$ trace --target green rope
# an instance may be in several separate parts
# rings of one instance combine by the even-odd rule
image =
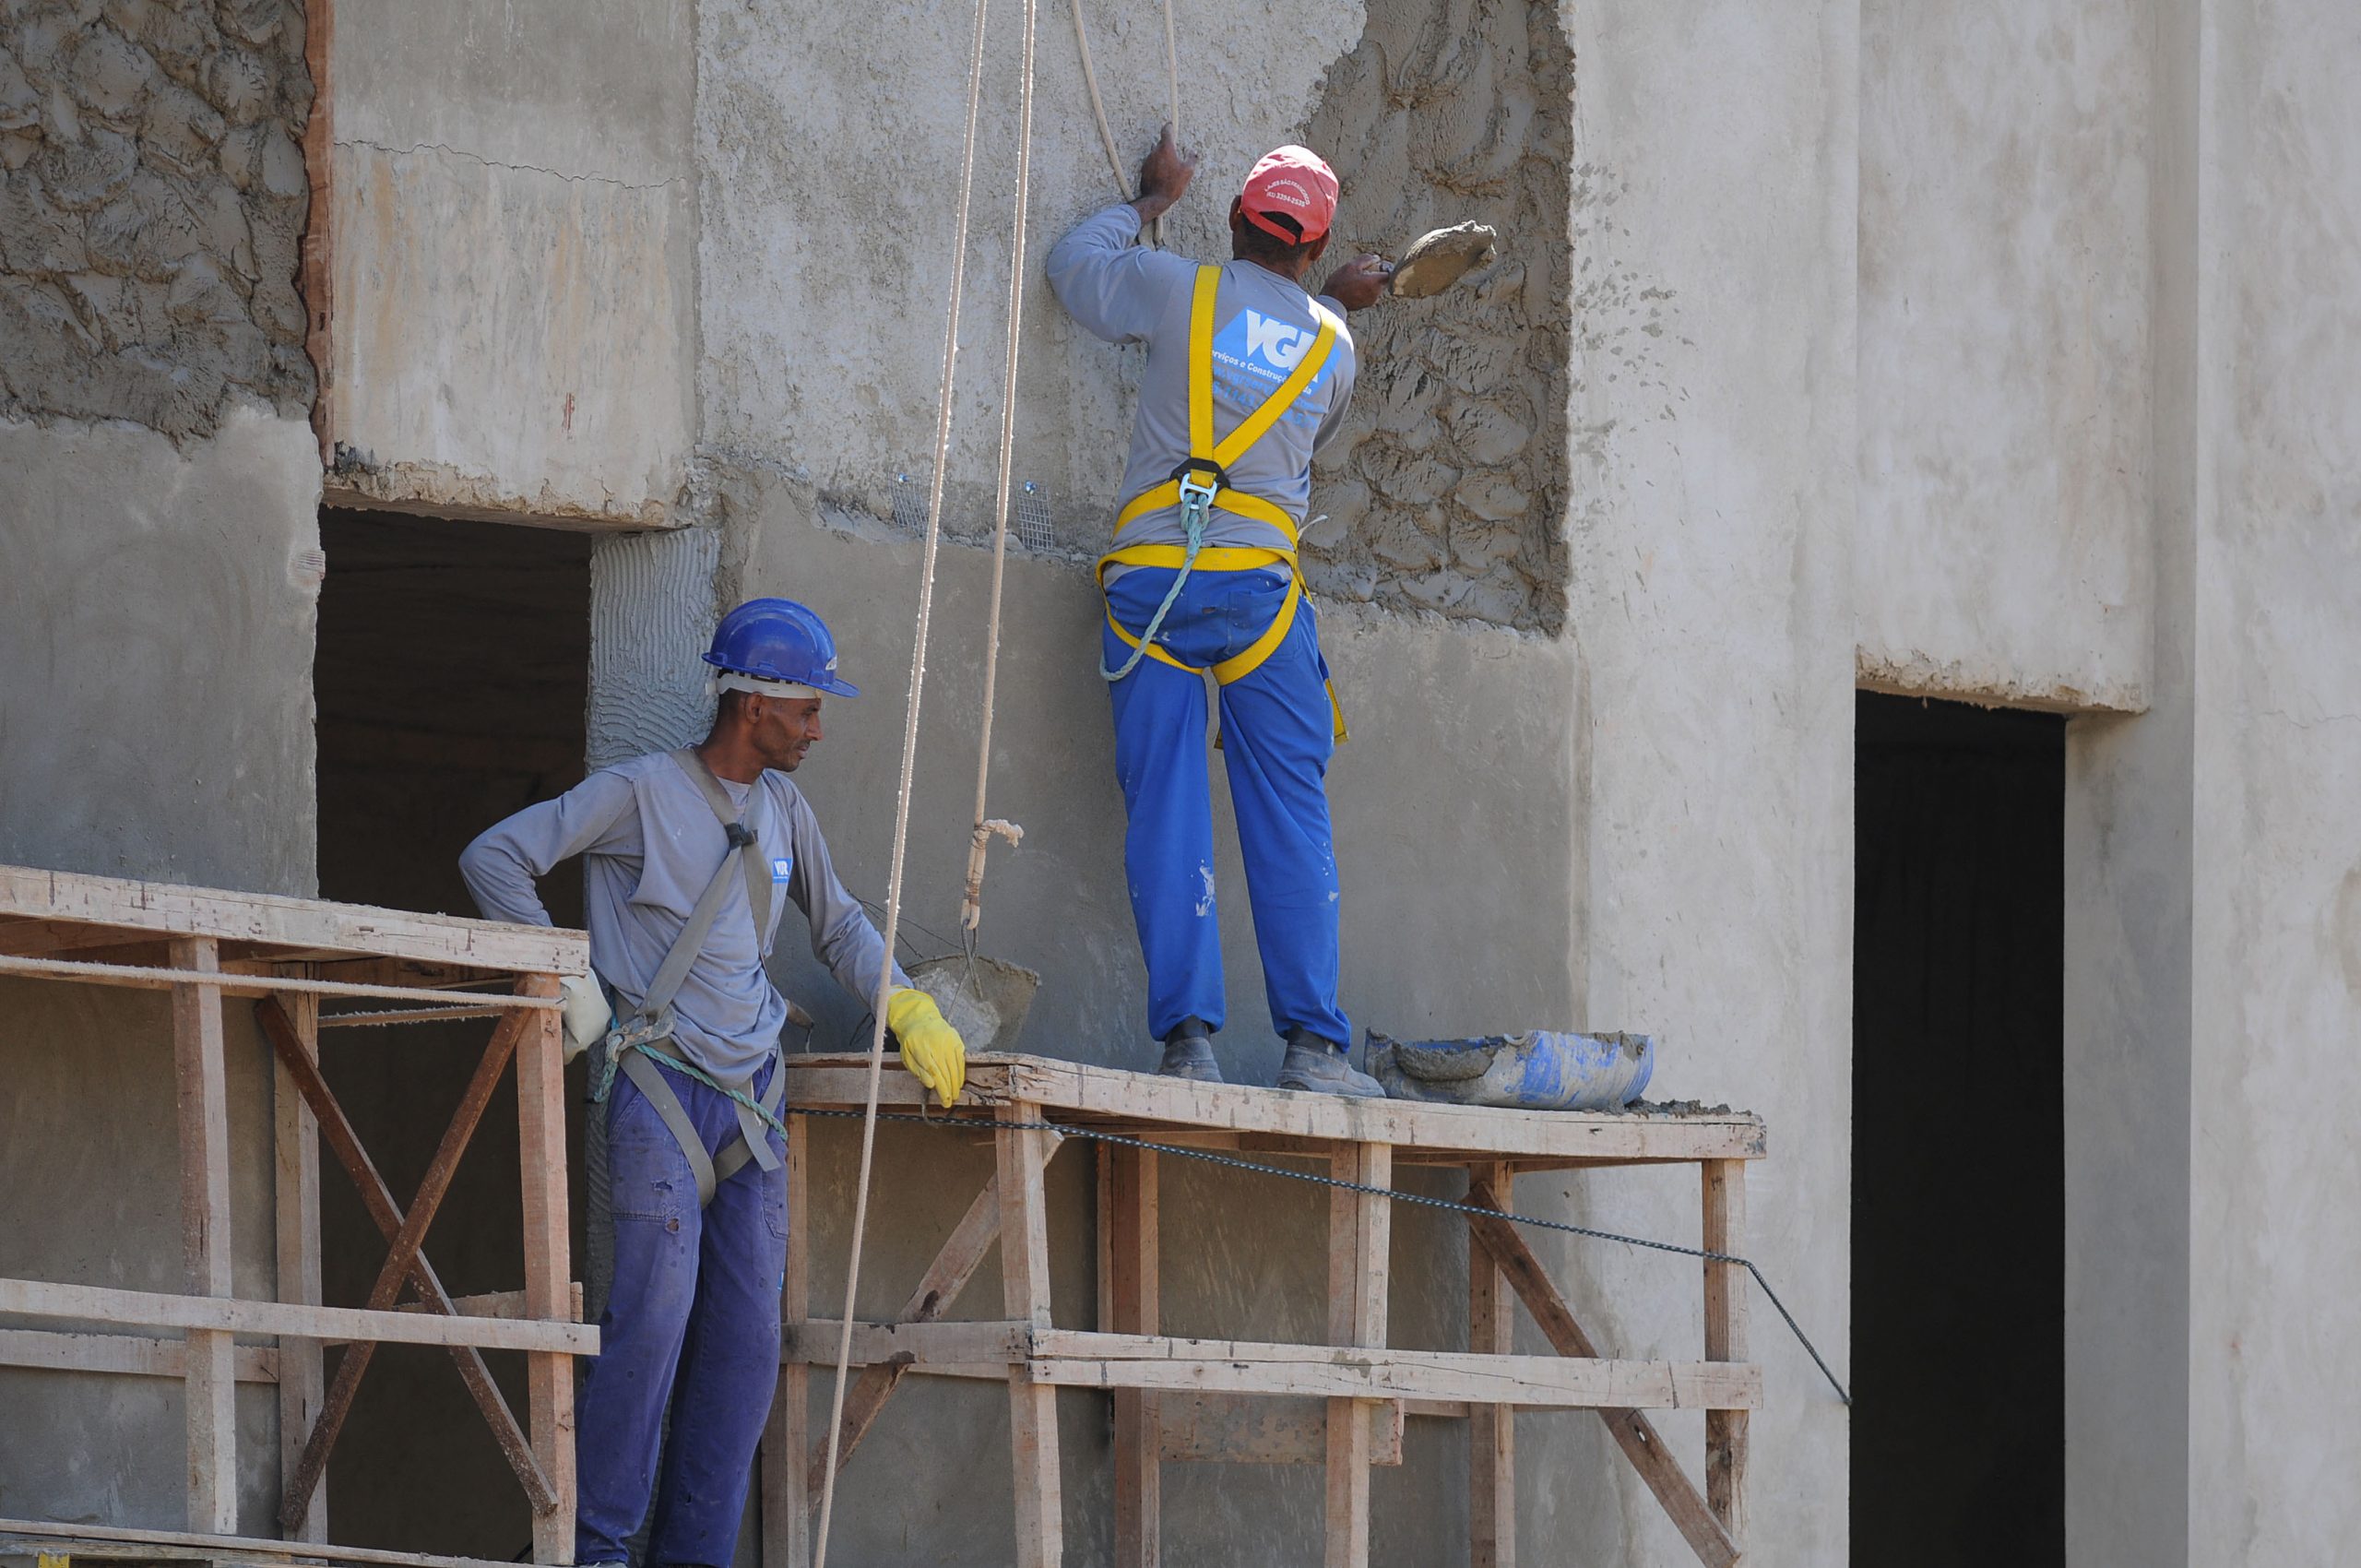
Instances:
[[[636,1050],[658,1063],[720,1093],[733,1102],[754,1112],[768,1127],[785,1138],[789,1131],[778,1115],[764,1107],[748,1093],[730,1087],[687,1062],[657,1049],[653,1042],[634,1039],[618,1048],[607,1048],[599,1079],[591,1097],[592,1103],[604,1103],[610,1095],[623,1052]],[[784,1071],[783,1059],[775,1070]]]

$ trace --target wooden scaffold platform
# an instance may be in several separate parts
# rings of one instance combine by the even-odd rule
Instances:
[[[1599,1114],[1506,1111],[1340,1098],[1179,1080],[1028,1056],[977,1056],[953,1119],[993,1138],[996,1169],[916,1286],[896,1322],[855,1324],[852,1360],[863,1369],[846,1397],[838,1464],[850,1457],[903,1377],[914,1372],[1004,1379],[1010,1400],[1018,1568],[1060,1568],[1063,1523],[1053,1396],[1061,1385],[1109,1390],[1114,1402],[1116,1560],[1121,1568],[1158,1563],[1160,1467],[1167,1461],[1318,1462],[1326,1468],[1325,1563],[1358,1568],[1368,1562],[1370,1467],[1399,1463],[1405,1413],[1464,1418],[1469,1430],[1471,1560],[1477,1568],[1509,1568],[1515,1561],[1514,1414],[1520,1409],[1593,1409],[1702,1562],[1723,1568],[1740,1560],[1745,1529],[1749,1412],[1762,1404],[1762,1372],[1747,1360],[1747,1287],[1738,1264],[1703,1263],[1704,1340],[1699,1360],[1625,1360],[1605,1357],[1509,1218],[1519,1174],[1627,1166],[1694,1166],[1707,1252],[1743,1255],[1745,1163],[1765,1154],[1763,1123],[1751,1114]],[[1340,1182],[1388,1190],[1399,1166],[1463,1168],[1470,1214],[1469,1348],[1459,1353],[1387,1348],[1391,1199],[1331,1186],[1328,1343],[1299,1345],[1167,1337],[1159,1326],[1157,1147],[1315,1158]],[[763,1568],[806,1568],[825,1452],[825,1433],[810,1431],[811,1368],[833,1366],[842,1324],[811,1315],[809,1249],[789,1249],[781,1383],[762,1464]],[[1098,1142],[1098,1331],[1053,1327],[1044,1170],[1063,1143],[1097,1132],[1156,1146]],[[807,1237],[809,1113],[858,1111],[866,1097],[865,1057],[789,1057],[790,1236]],[[1702,1488],[1666,1444],[1644,1411],[1700,1408],[1707,1413]],[[950,1322],[945,1315],[995,1243],[1003,1263],[1004,1299],[1000,1319]],[[891,1113],[920,1111],[920,1086],[889,1063],[880,1102]],[[1513,1354],[1513,1312],[1521,1301],[1557,1355]]]
[[[0,1318],[70,1322],[85,1331],[0,1326],[0,1365],[182,1379],[186,1388],[187,1517],[182,1532],[0,1518],[0,1548],[43,1555],[273,1562],[293,1560],[438,1565],[465,1561],[328,1546],[322,1475],[376,1343],[445,1346],[530,1503],[536,1562],[570,1561],[575,1502],[574,1358],[597,1353],[598,1330],[584,1324],[569,1257],[566,1151],[558,995],[561,976],[587,971],[584,933],[0,865],[0,977],[169,992],[180,1160],[184,1289],[164,1293],[0,1277]],[[491,1038],[420,1187],[405,1207],[389,1190],[318,1069],[321,1028],[457,1018],[492,1020]],[[421,1245],[468,1142],[512,1062],[516,1078],[525,1239],[521,1289],[455,1301],[444,1289]],[[273,1125],[277,1289],[273,1301],[239,1300],[231,1288],[231,1170],[223,1010],[232,1001],[251,1005],[276,1057]],[[389,1249],[365,1307],[326,1307],[321,1301],[318,1150],[324,1141],[350,1178]],[[239,1535],[232,1392],[237,1382],[275,1384],[279,1396],[283,1539]],[[528,1420],[520,1424],[484,1366],[483,1350],[522,1351],[528,1365]],[[347,1346],[331,1378],[322,1350],[330,1342]]]

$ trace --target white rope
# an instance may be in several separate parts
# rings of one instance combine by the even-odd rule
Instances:
[[[884,1051],[902,897],[910,807],[952,421],[960,307],[964,285],[986,30],[987,0],[977,0],[960,182],[952,249],[953,265],[943,350],[929,508],[891,857],[882,963],[872,1004],[874,1022],[870,1051],[852,1232],[829,1421],[819,1522],[814,1545],[813,1568],[825,1568],[854,1320],[872,1173]]]
[[[1088,97],[1119,192],[1129,192],[1129,179],[1107,118],[1094,70],[1083,12],[1084,0],[1072,0],[1073,17],[1084,78]]]
[[[1172,0],[1164,0],[1165,42],[1167,46],[1169,124],[1176,149],[1180,144],[1182,132],[1178,78],[1177,50]],[[1153,223],[1153,241],[1159,248],[1164,244],[1164,220],[1160,215]]]
[[[962,922],[970,932],[979,925],[983,855],[993,828],[988,825],[987,803],[1013,465],[1014,431],[1017,404],[1024,281],[1027,271],[1026,232],[1032,121],[1037,0],[1023,0],[1023,36],[1014,210],[1013,223],[1006,351],[997,487],[994,542],[990,595],[970,871]]]

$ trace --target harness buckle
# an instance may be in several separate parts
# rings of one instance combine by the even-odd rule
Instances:
[[[1228,480],[1226,469],[1209,459],[1192,458],[1176,467],[1171,476],[1177,484],[1183,522],[1192,540],[1200,536],[1216,494]]]

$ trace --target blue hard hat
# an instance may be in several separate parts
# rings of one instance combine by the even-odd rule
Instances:
[[[800,683],[834,695],[857,696],[859,689],[836,676],[836,652],[831,633],[819,616],[802,604],[780,598],[761,598],[742,603],[722,617],[704,661],[719,669],[769,680]]]

